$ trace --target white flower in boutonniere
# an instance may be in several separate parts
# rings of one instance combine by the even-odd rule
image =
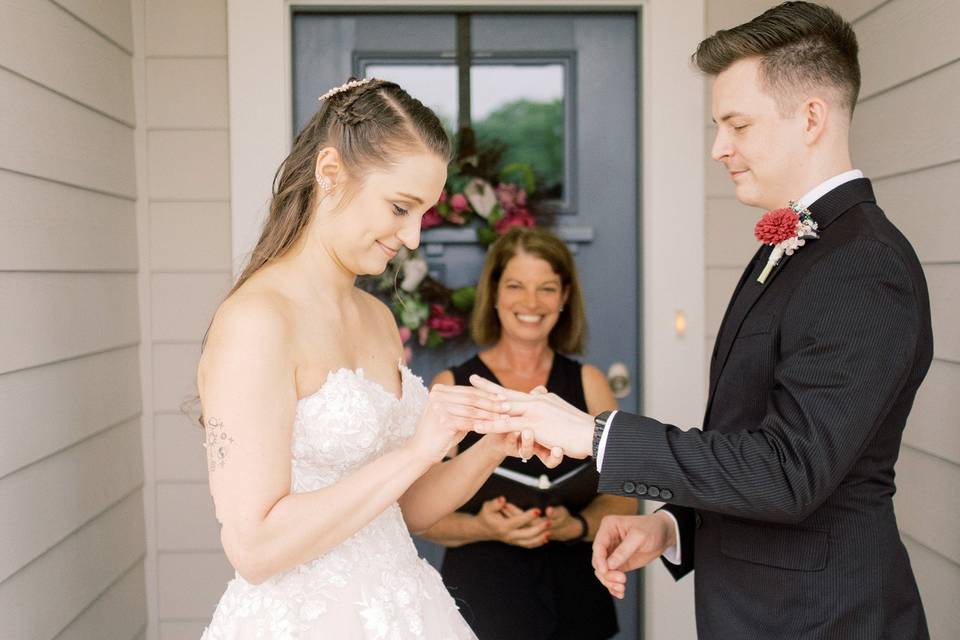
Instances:
[[[763,244],[772,245],[773,249],[764,269],[756,281],[763,284],[772,270],[779,262],[784,255],[791,255],[808,240],[819,238],[817,232],[818,226],[807,209],[802,207],[797,202],[790,202],[789,208],[782,208],[766,212],[755,226],[755,237]]]

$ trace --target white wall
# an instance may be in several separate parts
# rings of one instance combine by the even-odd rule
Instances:
[[[135,211],[133,53],[130,7],[127,1],[57,0],[4,0],[0,5],[0,299],[3,321],[0,327],[0,577],[0,634],[5,638],[142,638],[146,625],[140,417],[141,403],[138,369],[137,242]]]
[[[960,337],[960,247],[960,218],[953,198],[960,181],[960,65],[960,3],[953,0],[837,0],[829,3],[853,23],[861,47],[862,89],[853,124],[853,163],[872,179],[880,206],[909,238],[923,263],[930,290],[936,358],[920,391],[906,430],[897,471],[898,494],[895,503],[902,534],[910,555],[934,638],[960,638],[960,609],[956,606],[960,585],[960,519],[955,496],[960,486]],[[755,249],[751,228],[761,212],[737,204],[725,174],[707,158],[706,202],[707,252],[707,351],[709,355],[726,304],[744,264]],[[707,33],[746,21],[776,3],[738,0],[707,0]],[[713,126],[708,125],[708,146]],[[705,123],[711,118],[707,104]]]
[[[198,638],[233,572],[220,549],[219,534],[208,489],[201,429],[182,412],[182,405],[195,396],[195,371],[202,337],[215,308],[231,284],[229,158],[225,0],[134,0],[135,32],[142,43],[136,73],[142,104],[143,136],[138,142],[143,196],[139,204],[141,220],[141,298],[144,346],[142,375],[148,399],[144,408],[144,444],[150,619],[149,638],[166,640]]]

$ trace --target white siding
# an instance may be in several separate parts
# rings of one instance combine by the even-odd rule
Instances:
[[[124,640],[141,636],[147,617],[144,572],[143,477],[140,422],[141,404],[137,351],[139,341],[134,152],[134,116],[130,8],[127,0],[2,0],[0,8],[0,95],[5,96],[0,115],[0,300],[4,320],[0,330],[0,509],[5,515],[0,526],[0,614],[3,637],[32,639],[109,637]]]
[[[918,397],[907,427],[897,473],[899,489],[896,506],[934,638],[960,637],[960,617],[954,602],[960,580],[960,539],[953,501],[942,497],[954,495],[960,482],[960,441],[957,426],[960,415],[960,331],[960,245],[953,240],[960,232],[960,218],[951,196],[960,180],[960,130],[955,121],[960,108],[960,42],[955,35],[960,16],[960,4],[952,0],[836,0],[830,4],[853,22],[861,46],[862,90],[852,130],[854,164],[872,178],[880,206],[911,241],[924,266],[930,291],[936,358]],[[726,304],[742,268],[752,251],[751,229],[760,212],[737,204],[726,176],[707,157],[706,202],[707,251],[706,344],[711,348]],[[738,24],[775,3],[708,0],[708,32]],[[708,150],[713,126],[708,126],[705,146]]]
[[[151,406],[144,420],[148,523],[148,588],[151,610],[149,637],[167,640],[198,637],[233,572],[222,551],[207,482],[201,429],[183,411],[197,409],[190,403],[196,394],[195,375],[201,340],[216,307],[231,285],[226,12],[226,0],[141,0],[143,22],[136,26],[143,43],[142,79],[145,98],[143,152],[146,199],[141,242],[141,267],[147,272],[143,279],[144,323],[149,334],[144,379],[149,381]]]

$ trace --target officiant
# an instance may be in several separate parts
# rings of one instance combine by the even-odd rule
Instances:
[[[618,630],[612,597],[593,575],[590,544],[604,515],[636,513],[636,499],[597,495],[598,475],[591,460],[566,459],[557,467],[549,470],[537,459],[508,458],[473,498],[457,512],[442,519],[421,536],[448,547],[440,574],[466,619],[481,640],[525,638],[531,640],[573,638],[584,640],[611,638]],[[572,255],[562,240],[540,228],[513,227],[489,249],[479,282],[471,324],[472,339],[485,349],[468,360],[437,375],[432,383],[467,385],[471,374],[477,374],[524,393],[542,385],[592,415],[617,407],[604,375],[595,367],[567,357],[582,352],[586,334],[584,303]],[[451,456],[477,444],[481,437],[470,432]]]

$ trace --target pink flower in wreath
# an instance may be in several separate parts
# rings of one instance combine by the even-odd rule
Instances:
[[[460,213],[469,209],[469,203],[465,195],[461,193],[455,193],[450,199],[450,205],[454,213]]]
[[[448,198],[448,194],[446,189],[443,189],[440,195],[438,202],[441,203],[446,203]]]
[[[494,230],[499,235],[503,235],[510,229],[514,227],[532,227],[536,226],[536,220],[525,207],[517,207],[498,221],[495,225]]]
[[[465,322],[463,318],[458,316],[446,314],[442,306],[438,304],[432,304],[430,316],[427,321],[427,325],[430,329],[434,330],[443,338],[451,338],[460,335],[465,330]]]
[[[406,343],[412,336],[412,330],[404,325],[399,328],[399,334],[403,343]]]
[[[515,207],[525,207],[527,200],[527,193],[517,185],[512,183],[501,183],[496,188],[496,194],[501,206],[505,211],[509,212]]]
[[[461,225],[465,224],[467,220],[465,216],[461,212],[452,211],[446,216],[446,221],[454,224]]]
[[[435,207],[432,207],[424,214],[421,220],[421,230],[425,230],[442,224],[444,220]]]

